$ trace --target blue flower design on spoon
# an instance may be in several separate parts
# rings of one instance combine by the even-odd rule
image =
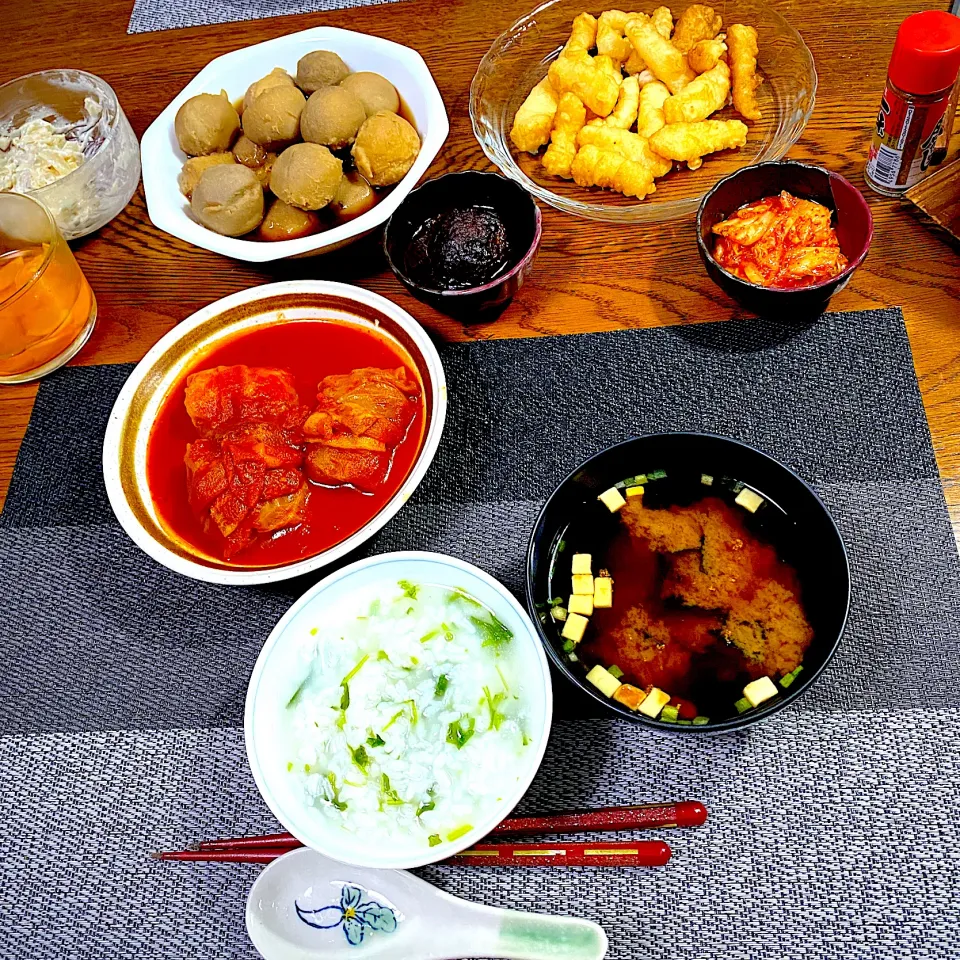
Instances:
[[[354,885],[344,884],[341,891],[340,903],[330,905],[314,910],[303,909],[295,901],[295,908],[300,919],[309,926],[319,929],[332,929],[342,925],[344,934],[348,943],[354,946],[361,944],[367,931],[390,933],[397,929],[397,918],[393,909],[372,899],[364,900],[365,890]]]

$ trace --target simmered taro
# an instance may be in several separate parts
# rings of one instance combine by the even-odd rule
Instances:
[[[297,62],[296,79],[280,66],[249,85],[241,102],[232,105],[226,92],[201,94],[186,101],[178,111],[174,123],[178,144],[188,157],[178,180],[181,193],[190,201],[194,219],[217,233],[269,242],[299,239],[344,224],[371,209],[409,173],[421,149],[420,136],[396,88],[386,78],[371,72],[352,73],[339,55],[331,51],[311,51]],[[203,171],[216,166],[243,168],[209,177],[199,202],[192,202]],[[252,170],[259,192],[244,170]],[[329,206],[327,215],[314,215]]]
[[[214,165],[202,171],[191,193],[191,209],[197,220],[208,228],[226,236],[241,236],[255,229],[263,219],[264,207],[263,191],[255,172],[240,164],[228,162]]]

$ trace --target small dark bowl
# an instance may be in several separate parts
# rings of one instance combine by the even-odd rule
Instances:
[[[819,167],[792,161],[776,161],[746,167],[721,180],[704,196],[699,208],[696,223],[699,254],[711,279],[741,305],[758,315],[800,321],[812,319],[823,313],[833,294],[845,287],[853,273],[867,256],[873,234],[873,222],[870,208],[860,191],[843,177]],[[817,201],[834,211],[834,225],[842,252],[849,261],[847,268],[838,276],[811,286],[794,289],[762,287],[739,278],[722,268],[713,257],[713,226],[728,217],[743,205],[779,193],[783,189],[798,197]]]
[[[846,551],[838,529],[821,500],[805,482],[785,466],[764,453],[734,440],[709,434],[675,433],[637,437],[605,449],[574,470],[551,495],[537,519],[528,549],[526,579],[528,609],[547,652],[561,673],[610,712],[657,731],[697,735],[745,728],[776,713],[800,697],[822,673],[838,647],[846,621],[850,598],[850,575]],[[562,650],[560,631],[547,614],[545,623],[541,617],[550,601],[554,571],[564,582],[569,571],[569,556],[578,546],[560,552],[557,548],[567,535],[573,520],[592,504],[600,493],[631,475],[664,468],[670,477],[704,473],[735,478],[760,492],[769,502],[762,510],[774,509],[779,531],[785,534],[777,545],[782,557],[794,566],[800,578],[805,609],[815,637],[803,660],[804,669],[790,687],[768,702],[741,715],[699,726],[688,726],[652,720],[601,694],[585,677],[592,663],[570,662]],[[554,699],[558,712],[562,716],[563,696]],[[598,529],[595,534],[601,541],[605,533]]]
[[[425,182],[406,197],[386,224],[383,244],[389,266],[404,285],[415,297],[443,312],[454,315],[473,314],[505,306],[515,294],[532,268],[542,235],[542,219],[540,210],[533,198],[516,183],[498,174],[476,171],[464,171],[445,175]],[[404,272],[404,254],[415,231],[429,218],[451,207],[465,204],[482,204],[495,208],[505,226],[512,250],[518,258],[508,271],[486,284],[459,290],[431,289],[418,283]]]

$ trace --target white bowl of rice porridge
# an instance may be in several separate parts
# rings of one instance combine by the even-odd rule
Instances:
[[[438,554],[409,552],[377,556],[354,563],[318,583],[294,604],[271,633],[253,670],[246,701],[245,732],[248,758],[259,791],[278,820],[303,843],[341,862],[376,868],[409,868],[444,859],[478,841],[506,817],[528,788],[545,754],[552,714],[552,693],[547,661],[533,625],[515,598],[500,583],[470,564]]]

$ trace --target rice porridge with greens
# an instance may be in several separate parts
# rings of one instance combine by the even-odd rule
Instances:
[[[287,770],[319,816],[363,837],[365,844],[379,841],[408,848],[427,848],[465,836],[490,808],[509,794],[523,774],[525,751],[536,749],[527,730],[523,677],[510,630],[486,607],[462,590],[401,580],[395,586],[374,585],[351,592],[325,620],[312,626],[302,642],[301,674],[291,676],[291,692],[285,711]]]

